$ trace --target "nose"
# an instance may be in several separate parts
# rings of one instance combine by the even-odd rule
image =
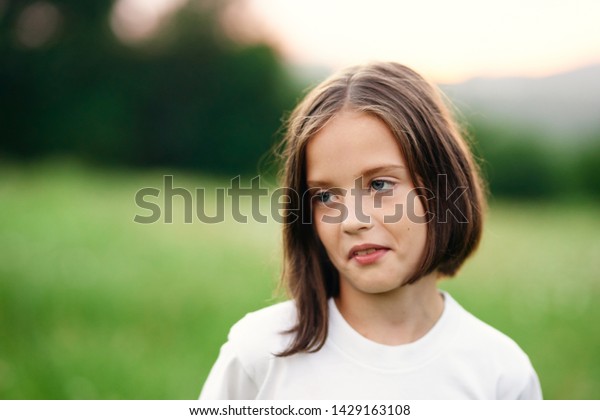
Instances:
[[[355,194],[355,189],[347,193],[345,198],[346,214],[342,222],[342,228],[345,233],[354,234],[364,230],[369,230],[372,226],[372,216],[365,209],[362,194]]]

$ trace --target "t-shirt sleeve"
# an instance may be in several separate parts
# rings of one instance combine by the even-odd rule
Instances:
[[[245,370],[241,361],[234,350],[232,343],[228,341],[222,347],[216,362],[212,368],[200,394],[199,400],[218,400],[229,399],[233,400],[244,399],[248,400],[255,399],[259,389]]]
[[[505,370],[498,384],[498,394],[496,399],[505,400],[538,400],[543,399],[540,383],[537,375],[527,356],[523,352],[511,362],[506,361],[504,365]]]
[[[543,399],[541,387],[538,377],[536,373],[532,368],[528,379],[525,386],[519,394],[516,399],[523,400],[539,400]]]

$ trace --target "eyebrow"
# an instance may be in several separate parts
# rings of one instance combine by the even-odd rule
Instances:
[[[397,170],[402,170],[406,168],[402,165],[387,165],[383,166],[379,166],[371,168],[364,170],[361,175],[357,176],[357,179],[361,177],[369,177],[379,173]],[[327,187],[331,185],[331,183],[317,180],[313,181],[311,180],[307,180],[307,184],[310,188],[321,187]]]
[[[402,170],[406,168],[402,165],[389,165],[385,166],[377,167],[365,170],[362,175],[368,177],[381,172],[384,172],[396,170]]]

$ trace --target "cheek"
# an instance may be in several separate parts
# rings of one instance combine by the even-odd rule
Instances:
[[[385,197],[382,201],[382,211],[387,215],[391,215],[395,216],[395,220],[399,219],[406,223],[413,224],[422,224],[427,222],[427,218],[428,213],[424,206],[423,199],[428,199],[425,197],[419,196],[417,190],[409,186],[397,190],[393,197]]]
[[[314,231],[317,237],[325,248],[326,252],[331,256],[331,251],[335,248],[336,240],[336,233],[335,224],[327,223],[315,218],[313,226],[314,226]],[[315,213],[315,217],[319,217],[318,214]]]
[[[398,186],[391,195],[383,195],[376,197],[373,201],[373,212],[379,219],[388,221],[385,223],[406,223],[407,216],[411,222],[414,218],[409,216],[422,213],[422,206],[417,196],[413,198],[414,193],[411,192],[412,188],[405,186]]]
[[[427,242],[428,230],[428,224],[421,221],[417,222],[408,221],[408,223],[404,225],[406,235],[407,243],[411,245],[409,247],[411,254],[415,259],[415,264],[419,261],[422,255],[425,250]]]
[[[318,221],[319,216],[320,215],[316,214],[314,215],[315,219],[313,222],[314,231],[317,237],[323,245],[327,247],[327,240],[328,238],[327,229],[323,222]]]
[[[342,220],[343,212],[339,211],[340,203],[334,202],[329,205],[315,204],[312,211],[312,219],[314,230],[320,240],[324,244],[331,241],[337,227]]]

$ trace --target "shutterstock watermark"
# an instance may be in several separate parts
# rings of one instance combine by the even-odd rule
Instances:
[[[305,224],[312,224],[315,206],[323,206],[321,221],[325,223],[341,223],[347,220],[351,213],[361,223],[371,223],[371,211],[385,208],[384,200],[393,199],[395,192],[393,188],[374,192],[371,188],[365,188],[362,177],[355,180],[354,187],[348,191],[342,188],[330,188],[325,191],[320,188],[310,188],[300,193],[292,188],[282,187],[271,190],[261,185],[260,176],[253,177],[247,187],[242,186],[240,175],[231,179],[228,187],[217,187],[211,193],[211,198],[207,201],[207,190],[201,186],[192,190],[174,186],[174,175],[164,175],[162,188],[146,187],[136,191],[134,199],[136,206],[145,214],[135,214],[133,221],[142,224],[150,224],[162,221],[168,224],[173,223],[176,196],[184,205],[176,208],[183,213],[183,222],[189,224],[194,222],[194,218],[201,223],[214,224],[225,222],[228,213],[238,223],[248,223],[250,219],[259,223],[267,223],[269,218],[278,223],[293,223],[300,219]],[[383,223],[396,223],[406,216],[412,223],[428,223],[434,220],[438,223],[447,223],[452,219],[459,223],[468,223],[467,218],[461,210],[458,201],[467,190],[464,186],[454,188],[450,191],[446,174],[438,174],[435,192],[427,188],[413,188],[399,203],[394,203],[391,212],[387,203],[387,214],[383,215]],[[323,194],[332,194],[338,199],[325,202]],[[243,199],[250,199],[250,208],[241,204]],[[265,200],[268,200],[269,209],[265,211]],[[422,214],[417,214],[419,209],[428,209]],[[348,208],[347,201],[351,202],[353,208]],[[345,200],[349,193],[353,200]],[[148,199],[153,196],[156,200]],[[424,206],[424,202],[430,205]]]

